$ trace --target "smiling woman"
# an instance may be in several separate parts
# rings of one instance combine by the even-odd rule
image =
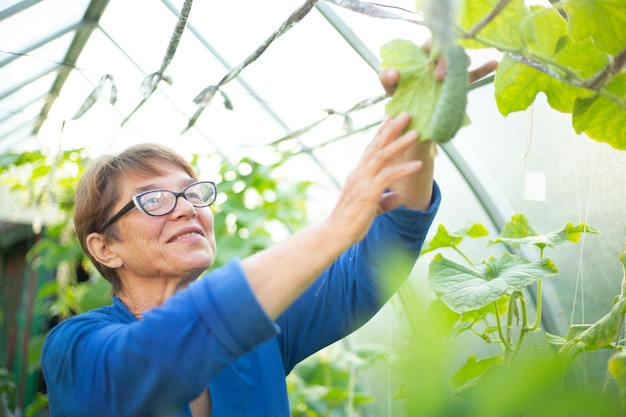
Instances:
[[[114,227],[107,231],[108,226],[120,217],[121,209],[116,215],[112,215],[114,208],[119,206],[129,199],[133,201],[133,206],[125,206],[130,209],[134,206],[134,196],[139,192],[157,188],[151,180],[156,177],[163,177],[171,170],[177,170],[184,174],[186,180],[185,186],[197,180],[194,170],[186,160],[168,148],[154,144],[132,147],[117,156],[103,156],[93,162],[90,168],[81,179],[77,188],[74,213],[74,222],[77,237],[84,251],[105,279],[112,283],[113,294],[117,294],[121,287],[118,275],[115,271],[97,260],[88,246],[88,241],[92,241],[97,236],[91,234],[97,231],[102,232],[104,240],[113,240],[117,238],[118,228]],[[120,184],[125,175],[138,180],[144,185],[138,184],[136,189],[128,190],[128,196],[123,195]]]
[[[105,156],[95,160],[82,177],[76,191],[74,219],[77,238],[86,254],[113,287],[113,304],[65,320],[49,333],[42,352],[42,369],[47,382],[51,416],[291,416],[285,378],[300,361],[358,329],[372,317],[407,278],[439,206],[439,190],[433,181],[434,164],[429,142],[418,142],[415,130],[403,133],[410,120],[407,114],[385,120],[347,180],[335,206],[323,222],[300,231],[284,241],[241,260],[236,259],[205,274],[215,260],[216,248],[212,208],[217,193],[214,182],[199,180],[189,163],[171,149],[155,144],[134,145],[116,156]]]

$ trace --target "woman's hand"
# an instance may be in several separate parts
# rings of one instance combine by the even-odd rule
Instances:
[[[397,69],[393,68],[385,68],[379,74],[379,79],[386,93],[391,96],[393,95],[398,84],[400,75]],[[469,72],[469,77],[470,83],[480,79],[490,74],[495,71],[498,65],[498,61],[492,60],[474,69]],[[445,60],[441,59],[437,63],[434,73],[435,77],[438,81],[442,81],[445,77],[446,69],[446,65]],[[428,45],[424,45],[424,49],[428,51],[429,49]]]
[[[359,162],[348,176],[336,204],[328,217],[319,224],[300,231],[282,242],[242,260],[241,266],[254,293],[268,315],[272,318],[278,317],[340,254],[363,238],[377,215],[398,206],[404,200],[400,194],[384,192],[394,183],[419,171],[422,163],[415,159],[399,161],[401,157],[417,140],[417,134],[414,130],[402,134],[410,119],[409,114],[402,114],[394,118],[387,118],[379,128],[374,138],[365,150]]]
[[[414,159],[402,159],[402,155],[417,142],[417,133],[413,130],[401,134],[408,124],[410,119],[409,114],[405,113],[393,118],[388,117],[379,128],[374,138],[365,150],[359,162],[349,175],[343,187],[337,202],[326,222],[338,230],[342,230],[349,239],[356,243],[366,234],[372,222],[377,215],[395,208],[404,201],[402,195],[395,193],[385,193],[393,184],[401,179],[419,171],[422,165],[421,161]]]
[[[426,210],[430,205],[432,192],[434,169],[434,158],[436,154],[436,144],[428,139],[427,141],[417,141],[407,148],[398,161],[420,160],[423,166],[419,171],[401,178],[390,186],[389,190],[401,195],[401,199],[405,207],[413,209]],[[398,84],[400,75],[395,68],[387,68],[380,72],[379,79],[384,89],[389,95],[393,95]],[[469,72],[470,83],[475,81],[493,72],[497,67],[498,61],[490,61]],[[435,71],[435,78],[441,82],[445,76],[445,62],[443,59],[438,61]],[[425,50],[429,51],[429,44],[423,46]]]

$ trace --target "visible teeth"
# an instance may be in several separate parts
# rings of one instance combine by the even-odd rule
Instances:
[[[178,236],[177,237],[176,239],[187,236],[191,236],[200,235],[196,232],[188,232],[190,233],[186,233]]]

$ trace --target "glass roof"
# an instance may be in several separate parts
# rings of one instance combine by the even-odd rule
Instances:
[[[261,46],[304,1],[276,0],[269,3],[248,1],[194,2],[179,46],[165,73],[172,83],[160,82],[153,95],[136,110],[143,97],[139,89],[147,75],[159,71],[184,1],[124,0],[0,0],[0,151],[88,147],[93,154],[120,149],[137,142],[152,141],[168,144],[183,153],[217,154],[234,158],[253,154],[256,160],[273,157],[272,144],[280,140],[283,149],[309,149],[291,160],[292,173],[329,186],[318,203],[327,209],[349,169],[353,166],[384,113],[384,101],[351,113],[348,120],[340,115],[362,101],[382,96],[377,77],[380,46],[398,37],[422,44],[428,36],[421,26],[399,19],[381,19],[361,14],[322,0],[300,21],[269,45],[261,56],[220,89],[226,94],[214,96],[191,129],[186,127],[198,108],[193,99],[209,86],[214,85]],[[502,117],[496,107],[491,84],[470,92],[468,111],[471,121],[439,154],[436,175],[445,196],[436,222],[455,229],[470,221],[482,222],[495,233],[513,214],[523,212],[539,232],[547,233],[564,227],[567,222],[585,222],[600,229],[602,236],[584,236],[581,244],[569,246],[554,257],[561,274],[551,281],[553,290],[546,303],[546,329],[559,334],[570,322],[595,321],[605,313],[613,296],[618,293],[623,272],[618,259],[626,241],[626,154],[575,133],[567,116],[553,111],[540,98],[528,111]],[[387,0],[379,8],[415,20],[413,0]],[[102,97],[82,117],[72,120],[90,93],[100,85]],[[492,51],[470,51],[473,65],[478,65],[494,56]],[[21,220],[11,205],[4,205],[1,219]],[[487,242],[480,241],[470,251],[482,256]],[[425,257],[416,268],[422,270],[429,260]],[[116,101],[112,104],[112,86],[116,86]]]
[[[261,3],[247,2],[244,9],[239,2],[197,2],[192,5],[185,31],[165,74],[172,83],[161,82],[155,93],[124,125],[119,125],[141,101],[140,87],[146,75],[159,70],[183,3],[166,1],[54,1],[1,2],[0,27],[0,150],[57,145],[61,123],[66,122],[61,146],[68,148],[78,145],[96,145],[101,149],[122,147],[137,141],[181,142],[194,151],[218,151],[227,155],[239,148],[266,144],[326,117],[325,110],[346,111],[358,102],[382,94],[376,79],[378,49],[383,43],[398,37],[420,40],[425,35],[419,26],[398,20],[376,19],[322,1],[297,24],[273,42],[253,64],[246,67],[237,78],[222,88],[234,110],[225,109],[222,97],[215,97],[192,128],[182,133],[197,107],[192,100],[205,88],[217,84],[228,71],[252,54],[303,3],[292,1],[275,1],[270,9]],[[110,82],[104,85],[101,100],[80,120],[71,119],[90,93],[106,75]],[[342,129],[343,120],[336,116],[338,123],[329,120],[320,138]],[[117,88],[117,101],[112,106],[106,99],[112,84]],[[388,5],[411,10],[412,1],[395,1]]]

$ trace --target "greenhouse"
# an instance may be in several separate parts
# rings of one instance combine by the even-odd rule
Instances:
[[[394,0],[379,2],[355,0],[198,1],[186,0],[0,0],[0,349],[0,416],[86,415],[75,410],[91,408],[90,415],[112,415],[97,405],[106,401],[116,415],[230,415],[222,396],[241,406],[236,415],[261,416],[285,402],[284,411],[293,416],[392,416],[396,417],[483,416],[609,417],[626,415],[626,273],[626,3],[622,0]],[[353,323],[329,345],[318,346],[290,369],[291,346],[279,366],[286,374],[284,386],[264,387],[267,361],[238,363],[258,348],[243,347],[210,372],[203,360],[181,381],[169,374],[171,366],[153,361],[149,337],[128,363],[111,363],[105,347],[94,354],[98,364],[86,377],[90,385],[52,390],[51,381],[72,366],[70,381],[85,373],[80,338],[63,340],[69,360],[43,377],[42,351],[47,335],[69,320],[118,300],[115,285],[80,247],[80,222],[72,217],[78,182],[93,160],[151,142],[180,153],[198,176],[176,190],[140,186],[126,207],[90,200],[120,213],[90,232],[104,236],[109,224],[141,217],[146,222],[163,222],[182,207],[210,210],[217,248],[204,281],[240,263],[243,277],[259,258],[280,277],[286,268],[302,269],[335,248],[336,240],[314,245],[297,256],[262,257],[280,247],[292,255],[307,233],[332,217],[348,194],[343,184],[363,184],[357,173],[386,131],[405,111],[434,164],[434,180],[442,196],[422,244],[408,265],[394,250],[384,252],[385,281],[402,282],[364,323]],[[250,301],[265,321],[244,323],[238,333],[298,334],[270,312],[251,280]],[[145,167],[128,166],[100,186],[125,191]],[[218,390],[221,367],[262,378]],[[106,379],[128,366],[144,368],[147,376],[133,375],[143,389]],[[132,325],[158,324],[158,315],[177,306],[168,300]],[[196,349],[224,349],[236,331],[215,337]],[[196,379],[211,374],[200,386],[201,411],[186,397]],[[390,91],[378,75],[386,68],[396,69],[400,80]],[[171,210],[149,208],[157,191],[173,200]],[[369,302],[331,297],[318,303],[331,305]],[[329,322],[314,325],[332,329],[345,320],[322,314]],[[217,311],[222,303],[205,296],[208,311]],[[171,322],[167,328],[178,341],[185,337]],[[198,230],[186,229],[176,239],[190,239]],[[113,341],[123,324],[105,330]],[[163,179],[172,165],[153,168]],[[193,293],[194,283],[171,297]],[[233,317],[247,318],[233,303]],[[369,235],[353,247],[369,246]],[[183,360],[182,355],[171,353],[169,362]],[[388,157],[383,148],[371,160]],[[139,263],[148,249],[135,253]],[[365,194],[380,186],[374,180]]]

